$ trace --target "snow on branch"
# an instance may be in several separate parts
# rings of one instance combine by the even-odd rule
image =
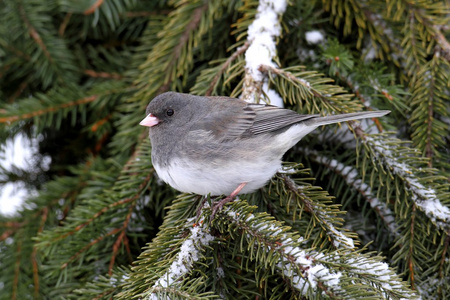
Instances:
[[[355,299],[356,294],[360,296],[360,289],[354,289],[356,284],[373,295],[384,296],[388,299],[395,298],[409,299],[416,297],[403,283],[393,270],[385,263],[380,261],[380,257],[369,257],[355,251],[341,250],[334,251],[327,254],[306,248],[307,243],[302,237],[290,232],[290,228],[283,225],[266,214],[262,213],[253,214],[248,210],[249,206],[242,203],[227,206],[220,214],[238,229],[239,236],[256,249],[266,249],[253,256],[260,265],[264,265],[268,268],[273,267],[301,294],[309,298],[322,294],[334,299]],[[229,225],[223,229],[232,232]],[[265,251],[266,256],[260,254]]]
[[[252,102],[260,97],[261,89],[265,89],[265,93],[270,97],[276,92],[268,89],[266,76],[258,69],[262,65],[266,65],[276,67],[276,65],[272,60],[276,55],[276,49],[275,38],[281,34],[280,18],[285,11],[287,6],[287,1],[283,0],[260,0],[258,5],[256,17],[252,23],[248,28],[248,41],[250,45],[245,54],[246,67],[245,65],[246,74],[244,81],[244,88],[242,98],[246,101]],[[281,98],[276,94],[271,100],[272,104],[280,105],[284,102],[278,103]]]
[[[333,241],[333,245],[337,248],[348,249],[354,249],[355,247],[353,239],[347,236],[342,232],[337,229],[332,223],[332,221],[335,216],[331,216],[327,211],[320,206],[315,203],[304,191],[303,187],[296,184],[294,180],[285,174],[280,174],[281,179],[282,178],[289,189],[296,194],[301,197],[304,202],[308,202],[307,204],[311,214],[314,214],[317,219],[320,220],[320,225],[327,229],[327,233]]]
[[[172,264],[168,267],[168,271],[161,276],[152,287],[151,292],[147,299],[154,300],[158,299],[156,292],[160,291],[161,287],[166,288],[170,287],[175,284],[181,284],[180,278],[181,279],[192,271],[194,267],[194,263],[199,260],[202,256],[201,252],[214,238],[209,232],[206,226],[204,226],[204,220],[202,217],[199,222],[200,223],[191,224],[192,220],[188,220],[190,227],[190,235],[179,247],[180,251],[176,256]]]
[[[394,236],[398,237],[399,233],[397,224],[394,218],[394,213],[385,203],[380,201],[373,192],[370,186],[357,177],[360,177],[358,170],[352,166],[346,165],[334,159],[324,156],[319,155],[317,151],[306,149],[302,149],[309,158],[318,163],[326,166],[337,173],[342,176],[346,183],[363,195],[370,205],[377,213],[384,222],[389,230]]]
[[[307,295],[319,289],[331,297],[335,297],[333,290],[339,291],[341,273],[326,266],[316,261],[316,257],[321,257],[324,255],[313,251],[308,251],[301,248],[300,246],[304,241],[303,237],[294,236],[286,232],[288,228],[285,228],[278,222],[262,214],[254,214],[241,211],[241,208],[234,208],[229,206],[223,211],[237,226],[245,231],[250,244],[253,243],[257,247],[261,246],[265,247],[268,255],[272,252],[279,254],[274,267],[286,278],[289,279],[293,287],[299,291],[302,295]],[[261,259],[258,255],[256,258]]]
[[[401,280],[389,266],[386,262],[379,261],[380,257],[370,257],[357,253],[343,255],[334,253],[329,254],[321,258],[316,259],[320,261],[333,262],[339,264],[344,275],[352,279],[353,282],[357,277],[364,283],[379,291],[384,295],[383,299],[419,299],[416,294],[409,290]]]
[[[394,149],[389,145],[381,140],[369,136],[365,136],[366,143],[370,145],[377,156],[383,163],[387,165],[390,171],[404,180],[406,189],[411,193],[411,199],[419,209],[423,211],[426,215],[436,226],[445,231],[450,232],[450,209],[442,204],[438,198],[437,193],[433,188],[424,186],[419,180],[415,174],[415,170],[409,165],[399,160],[394,154]]]

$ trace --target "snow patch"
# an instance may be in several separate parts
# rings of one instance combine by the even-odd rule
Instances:
[[[260,65],[266,65],[276,67],[275,63],[272,62],[272,58],[276,55],[276,47],[274,38],[280,35],[281,31],[281,27],[279,22],[279,18],[284,12],[288,2],[283,0],[278,1],[274,0],[263,0],[259,2],[255,19],[248,28],[248,41],[251,43],[245,54],[246,66],[246,70],[255,81],[262,81],[265,77],[259,70]]]
[[[194,226],[190,223],[190,235],[182,244],[179,252],[165,274],[162,275],[156,282],[152,288],[163,287],[168,287],[176,284],[179,280],[181,278],[192,270],[195,262],[199,260],[203,248],[209,245],[210,242],[214,240],[214,237],[208,231],[203,228],[203,218]],[[159,298],[153,293],[146,298],[148,299],[155,300]]]
[[[308,31],[305,35],[307,43],[312,45],[322,43],[320,42],[324,41],[324,37],[323,33],[317,30],[313,30],[312,31]]]

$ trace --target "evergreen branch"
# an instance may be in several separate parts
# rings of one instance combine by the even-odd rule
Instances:
[[[170,60],[165,69],[165,72],[170,73],[172,69],[179,59],[182,51],[184,47],[185,47],[191,36],[193,31],[198,28],[203,15],[205,11],[207,11],[209,6],[208,2],[203,2],[205,4],[195,9],[193,13],[189,22],[185,28],[184,32],[180,36],[178,43],[173,49],[172,59]],[[170,86],[170,81],[166,81],[158,90],[157,94],[159,94],[168,91]]]
[[[104,0],[96,0],[96,2],[95,2],[90,6],[92,7],[90,7],[83,12],[84,15],[89,15],[93,13],[103,4]]]
[[[29,61],[32,59],[31,56],[21,50],[18,49],[7,43],[2,39],[0,39],[0,44],[3,48],[8,50],[15,55],[27,61]],[[3,63],[2,68],[3,69],[2,72],[0,74],[0,78],[4,76],[4,72],[8,70],[13,64],[12,62],[11,64],[5,65]]]
[[[153,288],[153,293],[143,300],[152,300],[165,299],[169,299],[170,294],[170,299],[177,300],[186,300],[184,299],[193,300],[202,300],[215,299],[219,298],[215,295],[211,295],[211,292],[203,293],[199,294],[194,292],[180,290],[180,288],[162,287],[158,286]]]
[[[37,259],[37,248],[34,244],[33,249],[31,256],[31,258],[33,273],[34,293],[34,298],[37,299],[39,295],[39,289],[40,291],[39,284],[39,273],[38,275],[39,269]],[[42,232],[44,228],[44,226],[47,220],[49,211],[48,207],[44,207],[42,210],[43,216],[42,214],[41,222],[40,226],[38,230],[38,234]]]
[[[290,192],[292,192],[304,205],[306,209],[305,210],[312,215],[319,221],[319,225],[326,231],[329,236],[333,241],[333,245],[337,248],[350,249],[354,249],[355,247],[353,239],[351,237],[347,237],[344,233],[336,229],[335,225],[340,225],[336,223],[342,220],[336,219],[336,211],[331,211],[331,213],[322,207],[317,204],[310,196],[305,193],[305,189],[297,185],[294,180],[285,174],[278,175],[281,177]]]
[[[436,24],[436,12],[443,15],[449,12],[448,6],[441,7],[442,4],[437,2],[432,4],[428,6],[416,1],[403,0],[407,5],[408,9],[413,17],[421,24],[425,26],[426,33],[432,37],[442,51],[446,60],[450,62],[450,44],[442,33],[438,24]],[[428,11],[434,11],[431,13]]]
[[[118,201],[112,203],[98,211],[90,218],[86,221],[78,225],[72,230],[62,235],[57,236],[57,237],[51,241],[53,242],[64,239],[75,234],[96,220],[102,215],[112,209],[125,204],[134,202],[140,197],[140,193],[142,193],[143,189],[147,186],[150,179],[151,179],[154,173],[150,172],[149,173],[140,186],[137,193],[135,193],[133,197],[122,199]],[[130,162],[135,159],[135,157],[131,157]],[[126,169],[129,164],[126,164],[126,167],[123,168]],[[134,208],[134,205],[129,206]],[[129,215],[126,216],[129,218]]]
[[[103,298],[108,295],[112,294],[115,290],[116,292],[116,288],[112,288],[107,290],[102,293],[101,293],[97,296],[91,299],[94,300],[99,300]]]
[[[109,78],[119,80],[123,78],[124,77],[116,73],[100,72],[99,72],[92,70],[86,69],[88,70],[84,70],[84,74],[94,78]]]
[[[26,15],[23,5],[19,2],[19,9],[20,15],[25,24],[29,31],[30,36],[31,36],[42,50],[46,57],[47,57],[49,61],[53,63],[53,59],[49,52],[48,53],[47,47],[43,41],[39,34],[30,22]]]
[[[80,255],[87,251],[91,247],[105,239],[107,237],[114,235],[123,230],[122,228],[113,228],[113,229],[109,231],[109,232],[98,237],[85,246],[80,250],[78,251],[72,256],[66,262],[61,265],[60,269],[62,270],[66,268],[69,264],[70,263],[77,259]]]
[[[20,84],[18,88],[7,100],[7,102],[12,103],[21,95],[29,84],[30,83],[26,80]]]
[[[360,299],[372,296],[374,299],[386,295],[395,299],[403,297],[410,299],[416,297],[401,281],[389,267],[386,263],[379,262],[379,257],[370,258],[357,252],[347,251],[334,251],[328,254],[324,254],[313,250],[306,250],[302,245],[306,242],[296,234],[291,232],[290,228],[283,225],[264,213],[251,213],[252,208],[242,201],[227,206],[224,210],[219,213],[221,220],[226,220],[225,224],[216,222],[212,226],[217,226],[220,232],[231,236],[238,244],[240,239],[240,249],[250,251],[250,260],[255,260],[256,266],[263,266],[274,272],[275,270],[300,294],[309,298],[314,298],[323,293],[334,299]],[[243,244],[244,239],[248,245]]]
[[[371,187],[360,179],[357,169],[352,166],[346,165],[330,157],[322,156],[316,151],[304,149],[305,154],[314,161],[325,166],[343,178],[347,184],[357,191],[358,193],[362,195],[383,221],[391,233],[396,237],[400,235],[398,227],[394,217],[394,212],[388,207],[386,203],[381,202],[373,192]]]
[[[22,242],[19,238],[16,250],[16,259],[14,265],[14,272],[13,287],[12,292],[11,299],[14,300],[18,297],[17,296],[19,281],[20,270],[21,262]]]
[[[414,170],[414,168],[403,161],[401,161],[396,157],[394,148],[390,144],[385,142],[380,137],[365,135],[365,144],[371,147],[372,150],[378,159],[382,161],[387,167],[385,170],[402,178],[405,183],[405,187],[411,195],[411,199],[420,210],[424,212],[427,216],[438,228],[450,233],[450,209],[442,204],[439,200],[437,192],[434,188],[424,186],[416,176]]]
[[[412,207],[411,222],[409,235],[410,239],[411,242],[407,245],[406,245],[409,249],[409,251],[406,260],[407,265],[409,269],[409,274],[408,274],[410,281],[412,289],[415,289],[415,279],[414,275],[415,273],[416,263],[414,260],[414,255],[415,247],[412,241],[416,240],[415,239],[415,230],[416,222],[415,224],[416,212],[416,204],[413,204]]]
[[[139,102],[145,100],[145,105],[147,105],[149,99],[160,93],[167,91],[176,83],[178,78],[187,78],[194,63],[194,53],[197,44],[201,43],[203,36],[212,25],[213,20],[221,17],[221,3],[218,1],[208,2],[197,0],[198,1],[185,2],[179,3],[177,8],[172,14],[170,19],[158,33],[155,33],[159,39],[153,38],[150,53],[146,54],[147,58],[145,62],[138,67],[143,70],[137,75],[136,85],[140,88],[140,92],[132,99]],[[147,78],[152,78],[151,82]]]
[[[61,24],[59,28],[58,33],[60,37],[63,37],[68,24],[73,14],[72,12],[68,12],[64,18],[62,23]]]
[[[262,246],[265,252],[257,251],[261,255],[255,254],[252,255],[253,251],[250,251],[250,258],[256,259],[260,265],[267,265],[266,254],[271,253],[271,259],[268,267],[272,269],[276,268],[284,278],[288,280],[296,291],[304,296],[308,295],[312,297],[316,293],[324,293],[333,298],[339,297],[339,280],[341,273],[330,269],[321,264],[317,264],[315,257],[317,254],[303,250],[299,245],[303,242],[303,238],[293,234],[286,228],[265,213],[260,213],[254,214],[249,212],[249,207],[243,202],[239,202],[228,206],[221,211],[220,215],[242,232],[240,236],[246,239],[248,244],[254,249],[258,249]],[[241,242],[241,251],[244,250]],[[315,291],[318,286],[319,291]],[[338,292],[337,296],[334,292]]]
[[[412,92],[411,104],[413,108],[409,121],[411,123],[412,131],[411,137],[415,145],[421,150],[424,155],[430,159],[428,164],[431,168],[434,159],[440,157],[439,149],[445,149],[445,141],[442,132],[448,129],[448,125],[439,120],[438,116],[448,117],[449,113],[445,107],[446,91],[449,79],[448,72],[450,69],[450,64],[441,58],[437,51],[432,59],[420,68],[416,75],[411,82]],[[423,101],[425,96],[428,101]]]
[[[126,17],[131,18],[147,17],[159,15],[161,14],[166,15],[170,13],[172,11],[170,10],[163,10],[159,11],[127,11],[125,14]]]
[[[205,96],[211,96],[211,95],[215,88],[220,78],[223,74],[229,67],[232,62],[239,56],[241,55],[249,48],[250,44],[246,41],[243,46],[239,47],[222,65],[219,70],[219,71],[214,77],[210,84],[208,89],[205,94]]]
[[[441,255],[438,274],[440,278],[444,281],[445,279],[445,271],[447,259],[446,256],[449,249],[450,243],[450,235],[448,234],[447,233],[444,243],[444,248]]]
[[[434,32],[435,34],[434,35],[435,39],[440,47],[444,58],[449,62],[450,62],[450,44],[449,42],[444,35],[441,30],[441,27],[435,24],[433,26]]]
[[[130,206],[127,214],[123,223],[123,226],[120,228],[121,232],[117,239],[116,240],[113,246],[113,250],[110,261],[109,270],[108,272],[111,277],[112,274],[112,270],[114,266],[114,263],[120,247],[121,243],[125,244],[126,236],[126,232],[129,222],[131,218],[131,215],[136,205],[136,201],[134,201]]]
[[[215,240],[214,236],[211,235],[209,230],[204,223],[204,217],[201,217],[198,223],[190,228],[190,234],[182,243],[179,248],[180,252],[174,257],[170,266],[167,266],[167,271],[154,283],[152,287],[146,295],[149,299],[153,299],[155,294],[163,288],[163,291],[169,292],[168,288],[179,286],[181,282],[180,281],[184,276],[192,272],[194,265],[202,256],[201,252],[204,251],[203,249],[207,248],[209,244]],[[192,223],[189,220],[188,223]]]
[[[357,111],[362,106],[352,99],[353,95],[347,94],[343,87],[324,84],[334,80],[326,78],[321,78],[321,75],[313,71],[309,72],[308,71],[295,73],[288,71],[290,69],[295,70],[300,67],[292,67],[288,69],[281,69],[265,65],[261,65],[259,68],[261,72],[267,72],[271,80],[277,74],[277,79],[280,83],[279,91],[282,97],[292,103],[299,105],[301,109],[305,104],[307,113],[323,113],[331,112],[336,113]],[[299,95],[292,99],[292,94]],[[300,99],[304,100],[304,103],[299,101]],[[317,104],[315,100],[320,101]],[[324,107],[319,110],[318,107]]]
[[[99,95],[94,95],[90,96],[79,99],[58,105],[58,106],[43,108],[39,110],[28,113],[26,113],[19,115],[15,115],[7,117],[0,117],[0,123],[9,123],[18,121],[31,118],[45,114],[58,111],[58,110],[73,107],[71,106],[76,106],[92,102],[98,99]]]
[[[317,257],[316,260],[322,263],[336,264],[344,274],[353,280],[357,278],[361,280],[364,287],[371,286],[377,290],[378,297],[389,299],[420,299],[413,291],[407,288],[404,282],[390,269],[388,264],[380,261],[381,257],[370,257],[357,253],[353,255],[347,254],[344,255],[332,253],[323,257]]]

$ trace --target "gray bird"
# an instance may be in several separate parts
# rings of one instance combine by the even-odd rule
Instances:
[[[168,92],[155,97],[148,106],[146,111],[147,117],[139,123],[149,127],[149,135],[152,147],[152,163],[159,177],[174,188],[182,192],[204,195],[229,195],[232,199],[238,194],[252,192],[264,186],[280,168],[283,154],[309,133],[320,126],[340,122],[386,115],[390,111],[371,111],[327,116],[313,115],[301,115],[291,110],[264,104],[255,104],[228,97],[208,97]]]

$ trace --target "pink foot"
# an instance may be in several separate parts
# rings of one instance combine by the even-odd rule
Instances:
[[[234,200],[234,199],[240,192],[243,189],[247,183],[248,182],[244,182],[240,184],[230,195],[214,204],[212,208],[211,220],[214,219],[215,214],[222,209],[225,204]]]

